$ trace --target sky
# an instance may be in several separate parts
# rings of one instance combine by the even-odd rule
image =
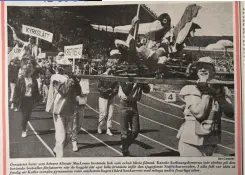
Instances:
[[[196,19],[195,17],[195,22],[201,26],[203,28],[196,31],[195,35],[222,36],[222,35],[231,36],[233,35],[233,6],[232,2],[210,2],[202,3],[204,2],[200,3],[196,3],[196,4],[201,6],[202,7],[199,11],[199,12]],[[185,10],[186,6],[190,5],[188,4],[192,4],[195,2],[189,3],[182,3],[184,2],[178,3],[174,2],[170,3],[163,3],[159,4],[159,1],[158,3],[150,4],[146,4],[150,9],[158,15],[162,13],[167,13],[170,15],[171,19],[172,20],[171,25],[176,25],[180,19]]]

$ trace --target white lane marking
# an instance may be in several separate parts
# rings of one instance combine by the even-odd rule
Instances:
[[[154,110],[164,114],[166,114],[170,116],[172,116],[179,119],[185,119],[180,117],[179,117],[175,115],[162,111],[149,106],[139,102],[137,103],[143,106],[147,107]],[[233,135],[235,134],[224,130],[221,130],[221,131],[231,135]],[[154,122],[156,122],[155,120]]]
[[[153,122],[161,125],[167,127],[176,131],[179,131],[177,129],[170,127],[156,121],[152,120],[152,123]],[[218,144],[218,145],[222,147],[230,150],[235,151],[234,149],[228,147]],[[97,111],[87,104],[86,104],[88,107],[97,113],[99,112]],[[149,119],[140,115],[140,117],[144,118],[145,119],[150,120],[152,119]],[[226,131],[221,130],[224,132],[228,133],[230,132]],[[163,103],[170,104],[166,102],[165,102]],[[235,134],[231,133],[230,134],[234,135]],[[148,94],[143,94],[146,95],[150,95]],[[175,150],[173,147],[172,150]],[[159,141],[155,141],[156,143]],[[153,108],[153,109],[157,110],[154,108]],[[165,113],[162,111],[161,111],[161,112]],[[118,123],[117,123],[117,124],[121,125]],[[140,135],[144,136],[141,134],[140,134]],[[168,147],[167,144],[166,147]],[[118,105],[117,106],[118,108]]]
[[[182,109],[183,108],[179,105],[171,103],[168,103],[161,99],[153,96],[149,94],[142,94],[157,101],[162,102],[162,103],[167,104],[171,106],[175,106],[174,107]],[[229,122],[234,124],[234,120],[227,119],[222,117],[221,120],[226,121],[224,122]]]
[[[140,102],[137,103],[143,106],[147,107],[154,110],[164,114],[166,114],[170,116],[172,116],[179,119],[185,119],[183,117],[179,117],[179,116],[168,113],[154,108],[144,104]]]
[[[157,124],[161,125],[173,130],[178,131],[178,129],[170,127],[171,126],[167,126],[161,123],[155,121],[147,118],[141,115],[139,115],[140,117],[153,122]],[[222,147],[230,150],[235,151],[234,149],[224,146],[220,144],[217,144]],[[119,106],[115,104],[117,107]]]
[[[164,144],[160,142],[150,138],[144,135],[139,133],[140,136],[147,138],[147,139],[152,141],[165,147],[174,151],[179,151],[177,150],[176,149]],[[90,109],[97,113],[100,113],[97,111],[89,105],[87,104],[86,104]],[[121,124],[117,122],[113,120],[112,119],[113,122],[119,125]]]
[[[174,128],[164,124],[151,119],[145,117],[141,115],[139,115],[140,117],[146,119],[144,120],[148,120],[159,125],[166,127],[173,130],[178,131],[178,129]],[[116,103],[115,106],[119,107]]]
[[[161,99],[153,96],[149,94],[142,94],[157,101],[161,102],[165,104],[169,104],[168,105],[176,107],[182,109],[181,106],[171,103],[168,103]]]
[[[88,132],[88,131],[81,127],[81,129],[92,137],[96,140],[103,144],[117,153],[122,156],[123,156],[122,153],[110,146],[98,138],[94,136],[94,135]],[[88,107],[89,107],[89,106],[88,105]]]
[[[40,141],[47,149],[52,155],[54,158],[55,156],[52,150],[46,143],[38,134],[35,130],[34,128],[28,120],[28,124],[29,126],[36,136]]]

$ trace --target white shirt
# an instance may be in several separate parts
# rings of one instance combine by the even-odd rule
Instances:
[[[24,78],[25,80],[26,89],[25,96],[28,97],[32,96],[32,83],[33,83],[31,78]]]

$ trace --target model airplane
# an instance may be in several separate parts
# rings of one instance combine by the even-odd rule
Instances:
[[[141,26],[139,23],[139,16],[140,4],[138,7],[137,15],[132,21],[131,29],[130,29],[128,37],[126,41],[120,40],[115,40],[116,50],[111,51],[111,56],[117,55],[118,63],[113,72],[113,76],[105,75],[81,75],[81,77],[95,80],[102,79],[112,81],[114,80],[126,82],[148,83],[155,84],[177,84],[181,85],[195,83],[195,81],[189,79],[195,79],[195,69],[195,64],[190,63],[184,66],[174,66],[169,63],[178,57],[176,56],[184,49],[186,41],[194,34],[195,30],[202,28],[192,20],[198,15],[198,12],[201,7],[195,4],[193,4],[186,7],[185,11],[180,20],[175,27],[171,27],[171,19],[168,14],[164,13],[151,23],[148,32],[144,35],[139,43],[137,37]],[[233,85],[234,81],[224,81],[219,80],[209,83],[224,85]],[[227,73],[221,73],[222,77]],[[230,76],[230,73],[226,74]]]

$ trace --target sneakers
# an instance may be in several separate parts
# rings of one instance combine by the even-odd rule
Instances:
[[[26,138],[27,136],[27,132],[26,131],[22,131],[22,135],[21,136],[22,138]]]
[[[14,108],[14,111],[17,112],[18,112],[18,108]]]
[[[98,129],[99,130],[97,130],[99,134],[102,134],[102,130],[99,126]]]
[[[72,143],[73,151],[76,152],[78,151],[77,142],[76,141],[72,141]]]
[[[107,130],[106,134],[110,136],[112,136],[113,135],[110,129],[107,129]]]
[[[14,109],[14,104],[12,102],[10,109],[14,110],[12,109]]]

